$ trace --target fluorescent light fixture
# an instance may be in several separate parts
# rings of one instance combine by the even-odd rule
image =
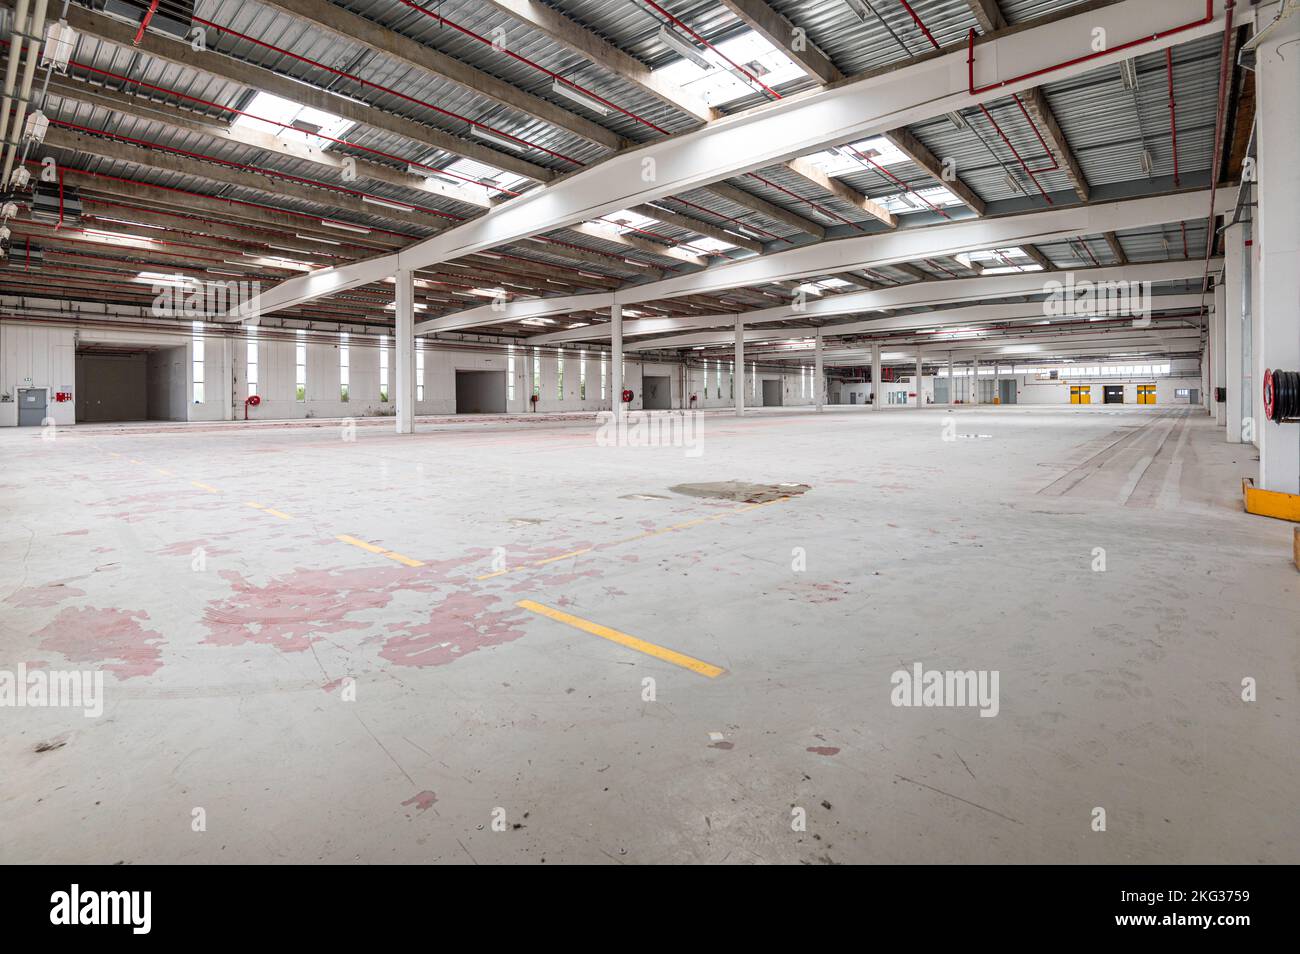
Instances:
[[[370,204],[397,211],[410,212],[414,211],[414,207],[409,205],[393,201],[383,199],[368,195],[363,195],[361,199],[363,203]]]
[[[550,318],[540,317],[536,317],[524,319],[520,322],[523,324],[539,326],[555,324],[555,320]]]
[[[121,246],[135,246],[139,245],[150,246],[154,244],[152,240],[141,236],[113,233],[86,227],[82,232],[85,237],[94,241]]]
[[[338,246],[342,245],[343,243],[325,238],[298,233],[295,233],[295,237],[300,239]]]
[[[321,219],[321,224],[325,226],[341,230],[365,235],[371,232],[370,228],[358,226],[326,219]]]
[[[708,60],[696,46],[670,28],[666,25],[661,25],[658,35],[659,40],[675,52],[706,72],[715,69],[714,64]]]
[[[609,111],[608,107],[574,87],[558,79],[552,83],[552,92],[601,115],[607,115]]]
[[[865,24],[870,23],[869,17],[871,11],[868,3],[863,0],[844,0],[846,6]]]
[[[244,277],[245,273],[214,268],[208,268],[207,271],[212,274],[225,275],[229,276]]]
[[[1135,90],[1138,88],[1138,79],[1134,62],[1132,59],[1125,59],[1120,62],[1119,66],[1122,85],[1124,89]]]
[[[471,124],[468,131],[470,135],[481,140],[509,149],[520,149],[522,144],[514,141],[476,124]]]
[[[1149,177],[1152,175],[1152,158],[1150,152],[1144,147],[1140,152],[1139,159],[1141,168],[1144,174]]]

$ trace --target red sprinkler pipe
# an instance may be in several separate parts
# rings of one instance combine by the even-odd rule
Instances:
[[[1057,64],[1028,72],[1011,78],[976,88],[974,81],[974,52],[976,32],[973,27],[968,34],[968,92],[973,96],[1027,80],[1050,74],[1064,68],[1086,62],[1145,44],[1210,23],[1213,19],[1213,0],[1206,0],[1206,13],[1202,18],[1106,49],[1075,57]],[[1231,21],[1232,0],[1225,7],[1229,14],[1228,25]]]
[[[1026,162],[994,119],[985,105],[981,103],[977,106],[992,125],[1015,158],[1021,165],[1023,169],[1029,176],[1049,205],[1055,203],[1046,192],[1037,178],[1034,170],[1030,169]]]
[[[150,6],[140,24],[133,41],[133,45],[138,45],[158,8],[159,0],[151,0]]]
[[[900,3],[935,49],[939,49],[940,45],[935,39],[929,30],[907,0],[900,0]]]

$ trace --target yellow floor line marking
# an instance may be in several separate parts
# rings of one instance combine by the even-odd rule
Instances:
[[[174,473],[168,470],[161,468],[155,468],[156,472],[165,476],[174,476]]]
[[[381,555],[410,567],[422,567],[425,563],[396,552],[387,550],[381,547],[348,535],[338,535],[336,539],[375,554]]]
[[[566,559],[589,552],[592,548],[589,547],[573,551],[549,558],[536,561],[531,565],[539,566]]]
[[[268,507],[263,509],[263,512],[286,520],[293,519],[291,516],[283,512]]]
[[[522,600],[515,603],[518,607],[544,616],[632,649],[690,670],[709,678],[715,678],[726,671],[722,668],[675,651],[530,600]]]
[[[264,506],[259,503],[253,502],[246,502],[245,505],[254,509],[260,510],[265,509]]]
[[[141,461],[136,459],[131,458],[130,457],[129,462],[137,465],[142,463]]]
[[[504,570],[495,571],[491,573],[480,575],[475,578],[478,581],[489,579],[512,572],[512,569],[502,569]]]
[[[341,541],[360,548],[372,553],[385,553],[384,549],[351,536],[347,535],[340,535],[336,538]]]
[[[196,481],[191,481],[192,486],[213,493],[221,493],[218,489],[208,484]]]

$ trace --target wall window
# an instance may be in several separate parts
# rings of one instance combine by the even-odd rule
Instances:
[[[507,373],[508,401],[514,401],[516,394],[514,345],[508,345]]]
[[[247,394],[251,396],[257,394],[259,376],[258,365],[258,345],[255,327],[249,327],[247,331],[246,354],[246,374]]]
[[[417,338],[415,342],[416,348],[415,352],[416,370],[416,398],[417,402],[424,400],[424,382],[425,356],[422,338]],[[381,353],[381,400],[387,401],[386,375],[387,371],[387,350],[385,345]]]
[[[380,338],[379,361],[379,394],[381,402],[387,402],[389,398],[389,353],[386,334]],[[417,369],[422,369],[423,359],[422,350],[417,350]],[[420,385],[423,371],[417,373],[417,391],[421,390]],[[419,338],[416,345],[420,343]]]
[[[580,351],[579,364],[580,399],[586,400],[586,351]]]
[[[195,320],[192,324],[192,399],[194,404],[203,404],[205,399],[204,378],[205,354],[205,344],[203,336],[203,323]]]
[[[600,394],[601,400],[606,399],[607,393],[608,356],[602,352],[600,360]]]
[[[715,381],[717,398],[722,399],[722,363],[720,359],[717,363],[715,371]]]
[[[533,396],[540,396],[541,363],[540,350],[534,346],[533,353],[533,373],[532,392]]]
[[[758,385],[757,374],[757,366],[755,361],[751,365],[750,387],[751,393],[751,399],[756,398]]]
[[[564,354],[561,350],[557,352],[556,360],[557,372],[557,398],[563,401],[564,395],[564,373],[565,367]]]
[[[349,349],[347,332],[340,335],[339,354],[340,401],[347,402],[349,398]]]
[[[728,366],[729,395],[733,400],[735,397],[735,364],[733,360]]]
[[[296,401],[305,401],[307,380],[307,350],[304,338],[304,332],[300,329],[297,333],[298,339],[295,348],[295,362],[296,366],[295,379],[296,384],[295,397]]]

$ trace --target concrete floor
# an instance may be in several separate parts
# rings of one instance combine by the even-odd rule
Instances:
[[[384,421],[342,441],[339,427],[67,428],[45,442],[31,429],[0,432],[0,665],[106,670],[106,713],[96,720],[69,709],[0,709],[0,860],[8,862],[1300,862],[1297,654],[1300,576],[1291,564],[1290,525],[1241,513],[1239,481],[1255,470],[1254,448],[1226,445],[1206,417],[1181,408],[958,408],[949,442],[942,408],[707,415],[702,450],[597,447],[591,419],[434,425],[399,439]],[[891,706],[890,673],[912,666],[1000,671],[1000,712]],[[673,494],[673,484],[730,480],[811,485],[806,494],[759,507]],[[714,679],[515,605],[527,599],[726,669]],[[1242,678],[1258,679],[1258,702],[1240,700]],[[792,831],[792,806],[806,810],[807,831]],[[1107,831],[1090,830],[1096,806],[1107,809]],[[1092,572],[1094,547],[1106,549],[1107,572]],[[206,832],[191,831],[194,809],[205,810]]]

